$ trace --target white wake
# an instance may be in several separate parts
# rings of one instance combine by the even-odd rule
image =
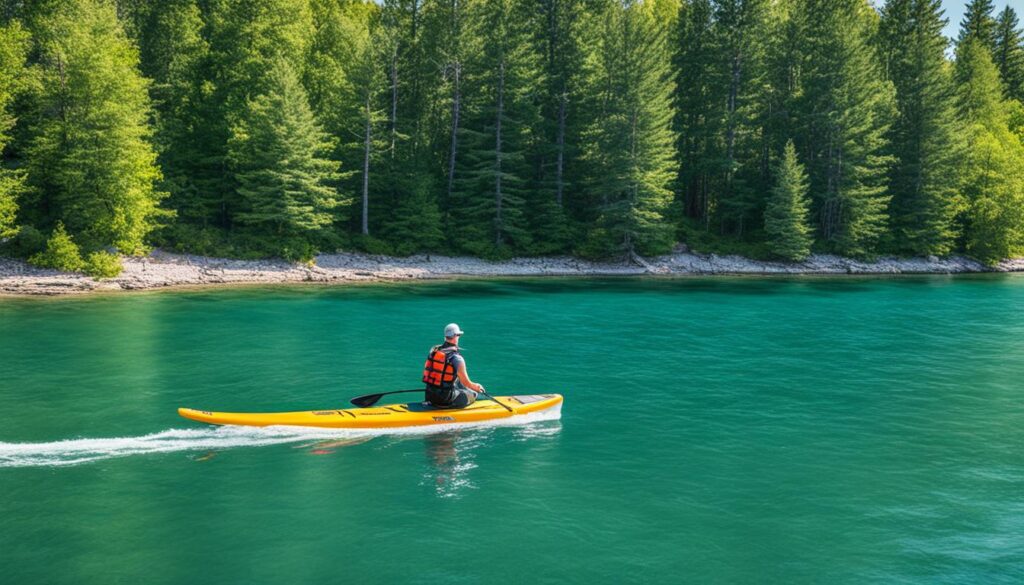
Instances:
[[[132,455],[189,451],[207,451],[243,447],[256,447],[306,441],[355,439],[390,435],[422,435],[468,428],[516,426],[560,418],[560,408],[546,411],[475,423],[465,423],[393,429],[327,429],[288,426],[258,427],[227,426],[190,429],[170,429],[152,434],[134,437],[102,438],[82,438],[40,443],[12,443],[0,442],[0,467],[67,466]]]

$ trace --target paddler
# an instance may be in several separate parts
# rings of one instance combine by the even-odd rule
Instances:
[[[471,404],[476,400],[478,393],[485,390],[483,385],[473,382],[468,375],[464,358],[460,355],[458,344],[463,332],[457,324],[451,323],[444,328],[444,343],[432,347],[425,362],[423,380],[426,385],[425,392],[426,400],[435,406],[451,408],[463,408]]]

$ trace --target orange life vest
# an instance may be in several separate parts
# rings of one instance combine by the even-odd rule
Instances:
[[[453,345],[444,346],[439,345],[433,347],[428,354],[424,367],[423,382],[429,386],[445,389],[453,388],[457,373],[451,358],[458,353],[458,347]]]

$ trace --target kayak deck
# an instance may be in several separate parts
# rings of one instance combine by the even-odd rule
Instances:
[[[421,402],[335,410],[322,410],[274,413],[236,413],[214,412],[183,408],[178,409],[179,416],[200,422],[218,425],[267,426],[295,426],[329,428],[391,428],[445,424],[468,423],[507,418],[518,415],[550,411],[561,408],[563,397],[558,394],[499,396],[494,398],[514,411],[509,411],[492,401],[483,399],[461,409],[439,408]]]

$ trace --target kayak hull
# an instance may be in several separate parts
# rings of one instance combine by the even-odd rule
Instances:
[[[217,425],[234,425],[264,427],[269,426],[293,426],[327,428],[352,428],[356,429],[393,428],[458,424],[511,418],[516,416],[537,413],[558,414],[564,398],[558,394],[539,394],[535,395],[497,396],[496,400],[511,408],[512,412],[489,400],[480,400],[465,408],[459,409],[437,408],[421,402],[335,410],[321,410],[275,413],[233,413],[205,411],[187,408],[178,408],[179,415],[190,420]]]

